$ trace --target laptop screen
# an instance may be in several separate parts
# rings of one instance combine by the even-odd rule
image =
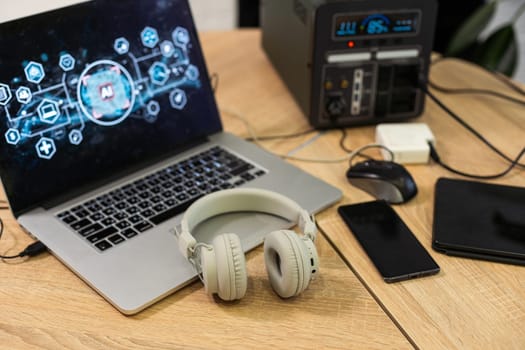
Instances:
[[[84,185],[104,179],[148,161],[155,160],[175,153],[184,146],[222,129],[201,50],[187,0],[97,0],[0,25],[0,131],[1,135],[0,162],[1,178],[14,213],[23,211],[53,197],[66,194]]]

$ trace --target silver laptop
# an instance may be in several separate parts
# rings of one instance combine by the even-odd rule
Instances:
[[[23,228],[46,245],[53,254],[125,315],[136,313],[187,284],[196,276],[189,263],[179,254],[173,230],[187,207],[197,199],[211,192],[242,186],[271,189],[287,195],[311,212],[316,212],[339,200],[340,191],[247,142],[223,131],[202,53],[187,0],[97,0],[1,24],[0,30],[0,131],[3,136],[0,151],[0,176],[13,213]],[[199,239],[207,242],[218,230],[229,230],[240,234],[244,250],[252,249],[261,243],[265,234],[275,228],[291,225],[279,218],[234,214],[234,220],[227,218],[199,231]]]

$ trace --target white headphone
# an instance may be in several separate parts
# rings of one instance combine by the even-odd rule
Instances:
[[[282,298],[294,297],[305,290],[318,271],[319,267],[318,255],[314,243],[317,229],[312,217],[294,201],[278,193],[259,189],[243,188],[225,190],[213,193],[199,199],[188,208],[181,222],[181,231],[177,232],[180,251],[196,269],[208,294],[217,294],[221,299],[229,301],[239,299],[245,295],[247,287],[247,278],[245,258],[239,237],[231,233],[222,234],[214,238],[212,244],[198,243],[191,233],[196,226],[208,219],[218,215],[233,212],[261,212],[276,215],[297,223],[304,236],[298,236],[294,231],[282,230],[271,232],[264,238],[264,253],[266,269],[273,289]]]

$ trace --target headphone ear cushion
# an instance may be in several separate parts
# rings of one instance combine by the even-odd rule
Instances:
[[[285,298],[296,296],[306,289],[311,279],[311,271],[309,267],[309,254],[308,249],[304,243],[295,232],[287,230],[275,231],[266,236],[264,244],[264,254],[266,267],[269,279],[273,289],[280,297]]]
[[[223,300],[229,301],[239,299],[245,295],[247,287],[247,278],[245,258],[239,237],[234,234],[224,234],[215,237],[212,243],[215,254],[217,270],[217,284],[219,297]]]

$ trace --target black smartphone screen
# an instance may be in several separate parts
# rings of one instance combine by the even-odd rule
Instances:
[[[337,209],[339,213],[370,258],[386,282],[394,282],[438,273],[440,268],[397,214],[385,201],[374,201],[364,203],[342,206]]]

